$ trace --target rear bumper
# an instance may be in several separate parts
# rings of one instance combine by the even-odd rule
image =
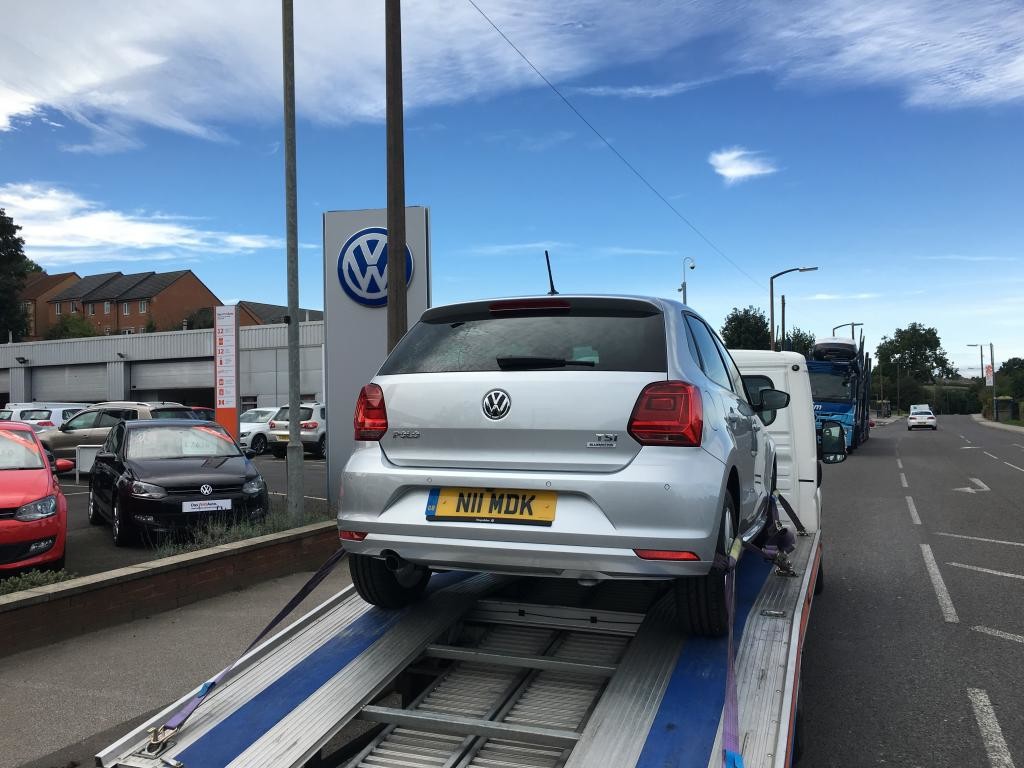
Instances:
[[[319,443],[320,435],[315,432],[300,432],[300,441],[305,449],[310,450],[317,448]],[[276,445],[280,448],[286,446],[289,441],[288,432],[281,433],[269,432],[266,436],[268,441],[268,445],[272,446]]]
[[[356,447],[343,473],[338,528],[368,533],[363,542],[345,541],[346,548],[356,554],[379,555],[389,550],[410,561],[439,568],[591,579],[662,578],[707,573],[714,557],[726,478],[724,465],[702,449],[644,448],[628,466],[614,473],[548,473],[532,471],[467,470],[399,467],[388,462],[375,442]],[[432,487],[504,488],[558,492],[555,520],[550,526],[518,525],[469,521],[431,521],[426,518],[427,498]],[[700,557],[697,561],[641,560],[634,549],[689,551]]]

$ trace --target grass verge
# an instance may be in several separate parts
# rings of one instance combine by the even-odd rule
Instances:
[[[263,520],[233,524],[222,521],[211,519],[191,530],[183,531],[154,542],[153,558],[158,559],[284,531],[333,518],[327,503],[305,500],[303,515],[295,520],[288,514],[286,499],[282,497],[270,497],[270,512]]]
[[[62,569],[58,571],[45,571],[33,570],[20,574],[0,579],[0,596],[20,591],[54,584],[75,578],[75,574]]]

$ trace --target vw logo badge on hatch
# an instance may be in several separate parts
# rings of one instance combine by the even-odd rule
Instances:
[[[482,409],[485,416],[492,420],[499,420],[505,417],[509,413],[511,402],[508,393],[500,389],[495,389],[486,393],[482,402]]]
[[[369,227],[354,233],[343,246],[338,256],[337,271],[341,287],[352,300],[366,307],[378,307],[387,305],[387,264],[388,260],[387,229],[380,227]],[[405,251],[407,284],[411,282],[413,270],[412,252],[407,244]]]
[[[201,494],[205,496],[210,496],[213,492],[213,487],[208,484],[204,484],[199,489]]]

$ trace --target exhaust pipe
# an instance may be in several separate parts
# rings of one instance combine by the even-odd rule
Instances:
[[[394,551],[388,550],[383,553],[384,562],[387,569],[394,574],[411,565],[411,564],[404,560],[396,553]]]

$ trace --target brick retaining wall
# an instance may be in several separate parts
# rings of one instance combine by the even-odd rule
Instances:
[[[315,571],[339,546],[336,522],[326,521],[284,532],[232,543],[2,596],[0,604],[0,657],[68,638],[87,632],[168,610],[269,579],[301,571]]]

